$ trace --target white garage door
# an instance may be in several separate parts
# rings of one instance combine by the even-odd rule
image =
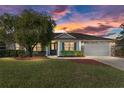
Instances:
[[[109,48],[109,43],[103,42],[101,42],[97,43],[99,42],[95,43],[88,43],[90,42],[84,44],[84,54],[87,56],[109,56],[110,49]]]

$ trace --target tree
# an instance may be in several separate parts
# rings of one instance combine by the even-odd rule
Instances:
[[[55,24],[53,23],[55,23],[52,19],[51,17],[46,14],[36,12],[32,10],[24,10],[18,18],[17,17],[16,24],[15,34],[16,42],[18,43],[22,46],[26,48],[26,49],[29,53],[30,57],[32,57],[33,49],[37,44],[39,42],[41,42],[43,46],[46,46],[51,40],[52,35],[54,26]]]
[[[122,56],[124,56],[124,24],[121,24],[120,27],[122,30],[119,35],[116,39],[116,45],[118,49],[117,50],[117,55]]]
[[[49,16],[45,14],[39,15],[42,17],[38,17],[41,19],[39,20],[43,20],[39,22],[42,22],[40,24],[42,27],[43,28],[39,30],[39,34],[40,32],[39,37],[39,41],[41,44],[43,50],[45,47],[46,46],[51,42],[53,36],[53,32],[54,28],[56,25],[55,21]]]
[[[120,44],[123,45],[124,45],[124,24],[121,24],[120,27],[122,30],[117,38],[117,44],[119,44],[120,46]]]
[[[18,45],[20,45],[26,48],[26,49],[29,53],[30,57],[32,57],[32,55],[33,49],[38,42],[39,38],[38,33],[38,28],[37,30],[38,26],[36,23],[37,19],[36,18],[36,14],[32,11],[30,11],[24,10],[21,15],[17,18],[16,24],[15,35],[16,42],[20,44]]]
[[[14,21],[16,18],[17,17],[10,14],[4,13],[6,14],[1,15],[0,18],[0,42],[3,42],[8,44],[9,43],[13,43],[14,41],[14,34],[13,36],[14,31],[14,27],[15,21]]]
[[[6,32],[1,28],[0,29],[0,42],[4,42],[5,43]]]

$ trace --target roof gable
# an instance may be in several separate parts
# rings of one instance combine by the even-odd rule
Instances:
[[[56,39],[73,39],[77,38],[67,33],[62,33],[54,37]]]

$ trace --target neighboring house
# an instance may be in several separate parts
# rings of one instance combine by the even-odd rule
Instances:
[[[83,34],[77,33],[54,33],[53,40],[52,40],[50,45],[46,47],[46,56],[52,55],[61,56],[61,51],[79,51],[84,52],[82,53],[86,56],[111,56],[113,52],[112,53],[113,49],[113,48],[115,44],[113,40],[111,39],[99,37],[94,36],[90,35]],[[34,51],[40,51],[43,49],[39,46],[41,45],[39,43],[34,49]],[[16,49],[19,49],[19,45],[17,43],[16,45]]]

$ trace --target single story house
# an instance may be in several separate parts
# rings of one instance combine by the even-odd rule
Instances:
[[[48,46],[46,50],[47,50],[46,56],[47,55],[53,55],[62,56],[61,53],[61,51],[79,51],[84,52],[82,53],[86,56],[109,56],[113,55],[113,48],[115,44],[113,40],[111,39],[99,37],[94,36],[90,35],[83,34],[77,33],[54,33],[54,36],[50,46]]]
[[[82,52],[85,56],[112,56],[113,54],[113,48],[115,45],[114,41],[111,39],[100,37],[89,35],[77,33],[54,33],[53,40],[52,40],[50,45],[46,47],[46,56],[56,55],[57,56],[62,56],[61,50],[62,51],[78,51]],[[34,51],[42,51],[42,49],[40,45],[41,44],[37,44],[35,48],[34,47]],[[20,49],[20,47],[17,43],[14,47],[14,45],[8,48],[19,50],[17,49]]]

